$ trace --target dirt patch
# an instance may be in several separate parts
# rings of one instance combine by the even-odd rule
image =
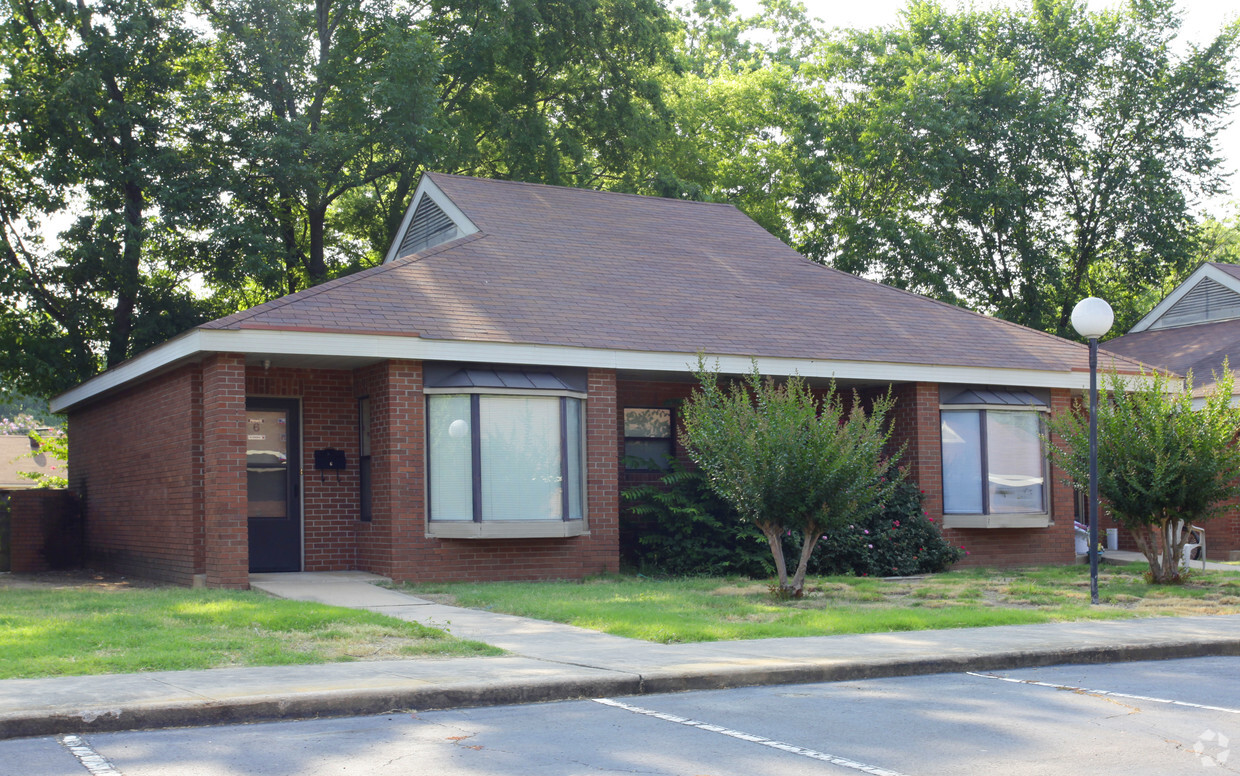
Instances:
[[[0,589],[71,589],[108,591],[141,588],[152,588],[160,585],[149,580],[128,577],[116,574],[85,569],[34,573],[16,573],[8,572],[0,573]]]

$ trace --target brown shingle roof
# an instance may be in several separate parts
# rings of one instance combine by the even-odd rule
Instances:
[[[430,339],[559,345],[658,352],[694,353],[1059,371],[1087,369],[1087,350],[1079,344],[882,285],[809,262],[732,206],[436,174],[430,178],[482,231],[205,325],[209,328],[273,328],[345,330],[363,333],[413,334]]]
[[[1233,371],[1240,366],[1240,320],[1223,321],[1132,333],[1101,344],[1101,348],[1110,353],[1136,360],[1184,375],[1192,371],[1196,388],[1204,388],[1213,384],[1212,374],[1221,369],[1224,359],[1228,359]]]

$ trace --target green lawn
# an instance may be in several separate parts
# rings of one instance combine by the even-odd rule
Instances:
[[[474,642],[461,641],[438,630],[368,612],[271,598],[260,593],[160,588],[101,591],[78,589],[24,589],[0,588],[0,679],[223,667],[302,664],[422,656],[453,656],[499,654],[499,650]]]
[[[1146,616],[1240,613],[1240,576],[1211,572],[1199,573],[1183,586],[1153,587],[1142,581],[1144,565],[1103,567],[1099,576],[1101,606],[1090,607],[1088,567],[1043,567],[1015,570],[972,569],[916,579],[892,580],[846,577],[811,579],[804,598],[791,601],[773,601],[766,582],[737,579],[699,578],[662,580],[627,576],[609,576],[576,582],[407,585],[408,592],[450,603],[571,624],[618,635],[666,643],[881,632]]]

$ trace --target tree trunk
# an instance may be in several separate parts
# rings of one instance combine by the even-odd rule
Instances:
[[[316,285],[326,280],[327,272],[324,255],[324,243],[326,207],[317,207],[313,209],[307,209],[307,216],[309,223],[309,253],[307,259],[307,270],[310,286]]]
[[[107,356],[107,367],[115,366],[129,357],[137,297],[141,285],[140,266],[144,236],[143,213],[144,199],[141,187],[130,180],[123,187],[125,224],[121,260],[116,279],[116,305],[113,311],[113,321]]]
[[[824,533],[815,526],[811,525],[803,535],[803,541],[798,566],[792,581],[789,586],[793,597],[800,598],[803,594],[804,581],[807,571],[808,562],[817,543]]]
[[[770,524],[762,524],[758,526],[768,541],[775,563],[779,587],[781,591],[788,591],[788,586],[786,564],[783,551],[782,537],[778,527]]]

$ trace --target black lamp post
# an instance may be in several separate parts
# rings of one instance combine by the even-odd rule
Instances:
[[[1071,321],[1077,332],[1089,340],[1090,392],[1090,421],[1089,546],[1091,589],[1091,604],[1098,604],[1098,537],[1099,507],[1097,461],[1097,361],[1098,339],[1109,331],[1114,321],[1113,312],[1108,303],[1098,297],[1088,297],[1077,304],[1072,312]]]

